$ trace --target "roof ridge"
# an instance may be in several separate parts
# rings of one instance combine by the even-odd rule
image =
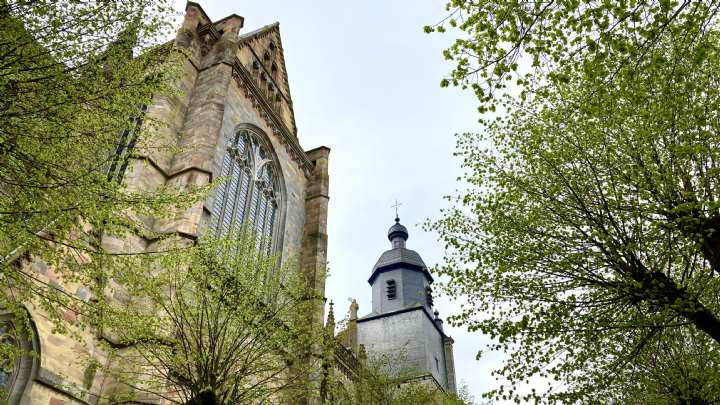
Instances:
[[[280,23],[277,20],[276,22],[266,25],[265,25],[254,30],[241,35],[237,38],[241,41],[243,41],[261,33],[268,31],[275,28],[279,26]]]

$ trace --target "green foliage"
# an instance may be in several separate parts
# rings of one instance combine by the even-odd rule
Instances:
[[[55,332],[68,332],[69,323],[85,324],[95,311],[89,302],[105,300],[101,291],[114,274],[132,264],[103,250],[101,240],[106,237],[124,237],[128,232],[155,239],[141,220],[149,216],[162,217],[197,200],[198,193],[161,187],[151,192],[128,189],[120,180],[119,169],[126,162],[130,163],[125,177],[131,176],[136,156],[171,147],[156,134],[163,125],[153,114],[145,114],[142,128],[137,128],[130,118],[140,116],[140,105],[149,105],[153,95],[172,95],[182,56],[168,44],[162,45],[171,29],[173,1],[165,0],[132,0],[119,2],[15,1],[1,0],[0,5],[0,187],[0,278],[3,288],[0,294],[0,308],[15,313],[15,325],[27,324],[27,314],[22,305],[33,306],[55,323]],[[137,137],[134,153],[119,149],[122,130],[133,130]],[[92,293],[82,298],[75,295],[77,286],[85,286]],[[109,172],[114,161],[116,170]]]
[[[534,93],[529,87],[538,82],[563,83],[579,69],[595,76],[610,78],[620,68],[634,68],[639,61],[649,60],[648,55],[656,45],[659,37],[668,36],[690,39],[701,37],[709,30],[715,28],[718,3],[714,1],[695,2],[667,0],[635,1],[602,1],[598,0],[552,1],[537,0],[524,2],[500,0],[452,0],[447,2],[448,15],[437,24],[424,27],[425,32],[444,32],[447,25],[460,36],[445,53],[445,58],[457,64],[448,79],[452,84],[473,90],[481,103],[482,113],[498,102],[498,94],[504,94],[517,83],[527,95]]]
[[[328,390],[327,403],[342,405],[358,405],[362,404],[385,405],[409,405],[426,404],[449,405],[474,405],[474,400],[468,392],[466,387],[462,386],[457,395],[445,393],[436,384],[434,379],[428,375],[419,375],[412,367],[407,366],[408,362],[404,353],[392,355],[376,354],[364,361],[357,371],[357,377],[351,381],[336,381],[330,380],[327,384]]]
[[[720,359],[714,343],[702,338],[692,331],[687,329],[680,331],[665,330],[652,351],[646,351],[635,361],[633,366],[628,368],[618,382],[620,386],[603,393],[609,402],[622,403],[663,405],[678,404],[715,404],[720,396]]]
[[[163,124],[148,113],[141,128],[135,128],[129,117],[140,116],[140,106],[157,94],[172,94],[174,79],[179,71],[180,54],[167,45],[159,45],[169,31],[172,2],[164,0],[132,0],[119,2],[0,1],[0,210],[0,276],[3,286],[13,286],[0,294],[0,307],[15,311],[19,320],[25,315],[20,305],[32,302],[57,323],[57,331],[63,331],[63,313],[85,314],[88,310],[86,303],[61,288],[60,284],[76,283],[91,288],[106,281],[114,270],[125,267],[101,249],[101,236],[123,236],[129,231],[147,237],[151,237],[140,219],[146,216],[168,216],[173,208],[185,206],[199,198],[197,194],[162,187],[149,193],[128,190],[117,175],[121,165],[133,156],[129,152],[117,153],[122,130],[134,130],[138,137],[135,152],[142,154],[168,146],[155,133]],[[115,172],[109,173],[113,161],[117,162]],[[31,262],[38,266],[32,270],[25,265]],[[54,277],[40,275],[53,271]],[[94,299],[103,300],[102,293]]]
[[[458,136],[458,155],[463,158],[468,188],[453,200],[456,205],[428,227],[438,231],[450,251],[441,273],[451,277],[445,291],[468,301],[452,322],[489,335],[496,340],[488,349],[507,352],[507,361],[495,373],[504,383],[485,395],[498,400],[594,403],[599,397],[623,403],[689,403],[719,400],[714,361],[720,339],[720,234],[718,115],[720,100],[717,73],[720,63],[714,3],[634,2],[451,2],[462,14],[460,28],[470,35],[446,53],[459,62],[450,81],[475,88],[483,108],[501,104],[505,113],[485,123],[485,133]],[[522,69],[525,54],[532,65],[520,77],[521,94],[506,93],[505,78]],[[519,392],[516,387],[532,381],[546,384],[535,392]]]
[[[113,361],[107,372],[128,389],[121,389],[111,394],[113,400],[139,400],[146,396],[163,398],[171,403],[236,404],[260,404],[294,389],[301,389],[310,365],[304,361],[307,349],[311,344],[311,325],[306,321],[316,299],[294,263],[279,264],[277,257],[269,257],[258,251],[259,241],[245,233],[239,232],[220,239],[203,238],[194,246],[155,257],[138,257],[150,271],[128,271],[117,280],[119,289],[132,298],[125,305],[112,305],[102,310],[103,332],[126,350],[109,347]]]

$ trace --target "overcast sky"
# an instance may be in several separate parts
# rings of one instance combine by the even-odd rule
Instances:
[[[419,225],[427,218],[438,218],[440,209],[448,204],[442,197],[457,189],[456,179],[461,173],[459,162],[453,155],[456,132],[479,131],[476,99],[471,93],[455,89],[441,89],[438,82],[452,67],[442,58],[442,50],[452,41],[450,36],[423,34],[422,27],[440,20],[444,13],[444,1],[417,0],[315,1],[277,0],[250,1],[200,0],[200,4],[213,21],[235,12],[246,19],[242,33],[279,20],[300,142],[306,150],[322,145],[330,147],[330,196],[328,257],[331,276],[327,281],[326,296],[335,302],[336,318],[343,318],[351,297],[358,300],[361,316],[370,311],[371,291],[367,281],[373,266],[382,252],[390,247],[386,232],[393,222],[394,213],[391,207],[395,199],[401,201],[400,218],[409,231],[408,248],[418,251],[429,268],[443,260],[443,248],[435,235],[424,232]],[[455,339],[455,363],[458,383],[465,382],[477,399],[494,381],[489,372],[500,365],[498,355],[475,361],[476,352],[487,342],[482,335],[446,325],[445,331]],[[435,302],[443,318],[459,309],[459,305],[439,296]]]

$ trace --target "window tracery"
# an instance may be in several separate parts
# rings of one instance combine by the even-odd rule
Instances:
[[[282,196],[278,169],[270,151],[261,140],[260,135],[248,129],[242,129],[236,132],[224,155],[220,174],[227,181],[218,188],[212,212],[213,224],[216,236],[220,237],[241,227],[254,233],[260,240],[260,250],[271,253],[277,234],[279,219],[279,209]]]
[[[19,403],[37,367],[39,350],[34,330],[28,331],[23,327],[19,327],[13,320],[13,316],[8,313],[0,313],[0,344],[4,353],[9,355],[4,356],[0,364],[0,402],[7,403],[14,405]]]

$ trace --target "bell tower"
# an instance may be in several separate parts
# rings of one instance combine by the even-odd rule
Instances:
[[[372,311],[367,315],[357,320],[358,344],[363,345],[369,356],[381,354],[404,363],[401,368],[409,371],[413,379],[423,379],[433,382],[441,389],[448,392],[456,392],[452,338],[444,334],[442,321],[433,303],[431,285],[434,280],[418,252],[405,247],[409,236],[407,228],[400,223],[400,219],[396,216],[394,224],[389,228],[387,236],[391,245],[390,249],[382,253],[373,268],[368,282],[372,290]]]
[[[409,236],[407,228],[401,224],[399,218],[395,217],[395,224],[391,226],[388,232],[388,238],[391,244],[391,249],[384,252],[375,264],[371,276],[368,281],[372,289],[372,312],[377,314],[392,312],[404,308],[423,306],[432,314],[432,299],[430,286],[433,279],[421,257],[416,251],[405,248]]]

